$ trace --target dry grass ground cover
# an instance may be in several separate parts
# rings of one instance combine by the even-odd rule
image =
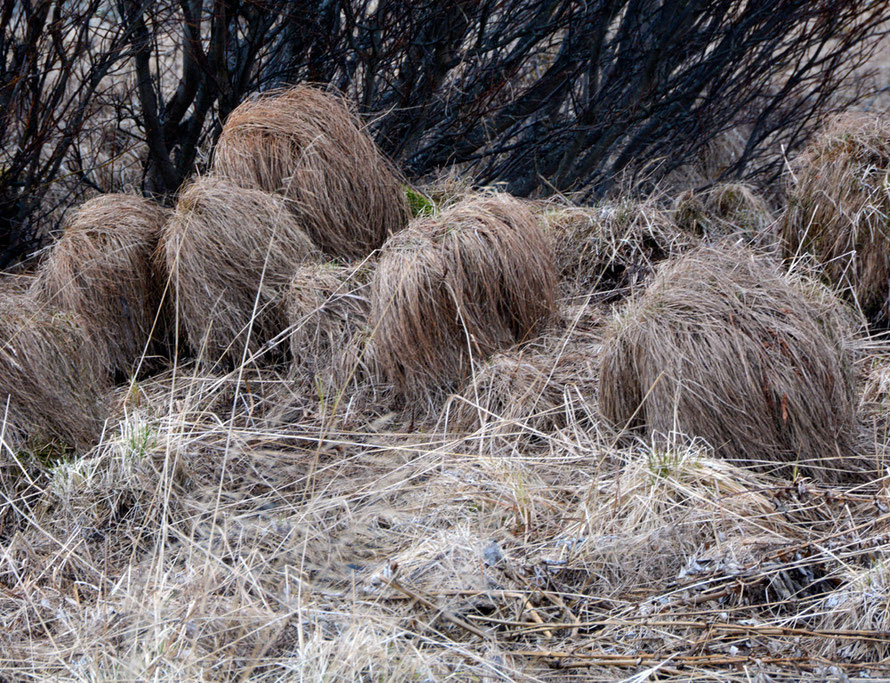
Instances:
[[[7,678],[22,679],[357,680],[610,680],[658,676],[662,680],[819,680],[836,672],[875,679],[887,675],[881,606],[888,598],[877,560],[886,553],[887,503],[884,479],[856,488],[835,488],[761,475],[716,457],[705,443],[680,437],[657,446],[616,447],[613,434],[594,419],[574,418],[542,429],[540,423],[511,420],[510,427],[448,437],[436,429],[434,416],[410,429],[406,413],[356,429],[331,418],[311,396],[295,395],[290,409],[302,418],[282,421],[277,417],[291,381],[269,369],[209,376],[199,365],[184,366],[116,393],[118,426],[103,444],[79,459],[34,472],[29,497],[12,500],[24,513],[4,530],[0,563],[0,667]],[[595,402],[566,394],[563,415],[595,414]],[[565,329],[561,339],[571,345],[576,332]]]
[[[890,124],[886,117],[861,114],[838,117],[827,124],[825,129],[795,161],[787,207],[781,225],[785,255],[791,257],[809,251],[823,264],[827,277],[836,285],[872,320],[883,323],[888,321],[888,282],[890,278],[890,234],[888,230],[888,212],[890,205],[886,175],[890,166]]]
[[[405,230],[391,237],[382,249],[370,288],[371,309],[370,326],[373,332],[373,353],[386,379],[405,395],[422,396],[453,386],[468,375],[473,360],[481,361],[494,352],[528,340],[545,328],[554,311],[556,276],[550,240],[524,203],[506,195],[468,197],[435,215],[418,218]]]
[[[700,193],[689,191],[682,193],[675,202],[675,221],[678,227],[693,234],[706,235],[712,238],[729,235],[741,235],[753,242],[774,241],[774,226],[776,219],[765,199],[750,186],[739,183],[719,183]]]
[[[31,291],[41,306],[81,318],[96,347],[103,351],[108,371],[120,375],[128,375],[141,363],[146,352],[150,355],[161,352],[166,321],[161,309],[163,283],[154,269],[153,255],[169,211],[147,199],[126,194],[105,194],[88,201],[72,212],[66,223],[64,234],[52,247],[42,263]]]
[[[864,465],[852,457],[855,420],[854,378],[851,358],[852,331],[840,304],[819,287],[791,282],[774,267],[743,248],[701,248],[666,264],[645,293],[625,306],[616,317],[606,340],[601,363],[600,404],[604,415],[619,429],[627,428],[664,437],[676,431],[704,438],[723,455],[735,461],[791,473],[798,471],[827,482],[853,475]]]
[[[415,221],[366,261],[325,263],[280,196],[206,177],[185,189],[158,253],[169,274],[178,322],[198,358],[174,357],[164,371],[113,389],[107,401],[92,378],[78,319],[31,305],[19,281],[2,280],[0,384],[10,395],[0,467],[0,680],[31,680],[725,681],[880,680],[889,678],[887,626],[890,497],[885,473],[890,442],[890,355],[881,339],[858,340],[851,354],[851,314],[827,289],[782,271],[766,256],[739,246],[702,247],[724,227],[683,230],[674,211],[626,201],[587,209],[487,195],[457,198],[447,182],[427,194]],[[79,453],[34,451],[20,425],[32,433],[65,433]],[[289,365],[255,362],[276,347],[291,356]],[[871,477],[854,480],[861,463],[870,463]],[[93,443],[102,415],[109,415],[101,441]],[[748,239],[762,229],[738,226]]]
[[[536,206],[541,221],[551,236],[563,295],[583,300],[594,290],[603,300],[614,300],[627,295],[645,282],[657,263],[670,255],[690,248],[698,239],[694,232],[685,233],[675,228],[672,211],[655,202],[623,201],[605,203],[595,207],[568,206],[556,201]]]
[[[288,210],[283,199],[259,190],[246,189],[226,180],[208,176],[195,180],[182,191],[174,213],[164,229],[159,256],[170,279],[170,289],[176,309],[175,325],[183,331],[193,352],[210,363],[222,361],[235,365],[257,354],[287,328],[284,306],[284,296],[294,272],[302,263],[320,260],[320,253]],[[275,348],[265,350],[275,357]]]
[[[313,88],[301,86],[245,101],[229,115],[215,150],[213,166],[215,171],[242,186],[282,194],[296,221],[325,252],[335,257],[362,258],[381,245],[387,236],[403,228],[409,218],[407,201],[394,171],[341,99]]]

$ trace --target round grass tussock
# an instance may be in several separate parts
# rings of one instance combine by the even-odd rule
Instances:
[[[664,438],[674,431],[705,439],[718,453],[733,461],[790,475],[795,471],[831,483],[855,474],[862,463],[852,457],[855,426],[855,397],[852,364],[845,349],[850,333],[841,306],[823,288],[796,286],[771,265],[760,261],[746,248],[701,248],[664,265],[644,294],[626,305],[606,334],[600,367],[599,400],[601,412],[614,426]]]
[[[95,347],[86,333],[86,323],[67,313],[54,313],[38,305],[28,294],[5,294],[0,297],[0,407],[5,417],[4,443],[15,449],[28,448],[44,453],[48,447],[64,450],[68,448],[85,449],[92,445],[100,434],[105,414],[105,394],[108,388],[108,380],[101,353]]]
[[[127,376],[139,365],[144,353],[161,353],[163,316],[160,316],[162,289],[153,266],[153,258],[163,226],[171,212],[148,199],[128,194],[104,194],[84,203],[68,218],[63,235],[53,246],[42,263],[30,290],[40,305],[64,312],[83,320],[95,346],[103,352],[108,369],[112,374]]]
[[[567,351],[552,353],[529,352],[509,350],[492,356],[465,383],[458,394],[451,398],[446,416],[450,427],[465,431],[476,430],[488,426],[502,433],[542,435],[564,428],[585,414],[585,399],[595,392],[596,382],[595,354],[573,349]]]
[[[293,366],[296,371],[341,387],[352,378],[365,379],[374,376],[369,366],[371,356],[367,355],[369,302],[368,291],[371,268],[366,263],[356,267],[326,263],[322,264],[306,264],[299,267],[293,277],[286,296],[286,314],[291,329],[290,347]]]
[[[793,258],[803,252],[811,252],[822,265],[829,280],[840,288],[870,320],[886,324],[890,319],[890,231],[890,195],[887,188],[887,177],[890,170],[890,118],[876,116],[846,115],[833,119],[795,161],[787,208],[780,226],[785,258]]]
[[[162,236],[160,254],[170,275],[178,322],[194,352],[205,361],[224,360],[236,364],[241,362],[246,346],[248,354],[258,354],[262,346],[287,329],[283,298],[295,270],[303,263],[320,259],[320,254],[278,196],[261,191],[242,188],[227,180],[208,176],[196,180],[184,189]]]
[[[563,293],[570,297],[588,296],[593,291],[603,299],[619,298],[628,294],[650,276],[656,264],[667,257],[687,250],[697,243],[696,236],[679,231],[673,222],[671,212],[653,202],[628,201],[601,204],[593,207],[557,206],[544,209],[541,215],[554,244],[556,262]]]
[[[470,357],[480,360],[499,350],[530,339],[546,325],[554,311],[556,276],[550,241],[524,203],[505,194],[468,198],[437,215],[417,219],[405,230],[393,236],[384,246],[371,284],[371,327],[376,360],[386,378],[402,393],[420,395],[456,385],[470,373]]]
[[[738,234],[751,238],[763,236],[776,222],[768,203],[749,186],[741,183],[720,183],[701,193],[685,192],[679,196],[675,202],[675,222],[680,228],[689,233],[702,236],[715,237]]]
[[[389,235],[403,229],[409,218],[408,200],[393,169],[341,99],[314,88],[300,86],[268,94],[243,102],[229,115],[215,150],[213,170],[242,186],[281,194],[289,200],[287,205],[300,225],[322,250],[335,257],[360,258],[378,248]]]

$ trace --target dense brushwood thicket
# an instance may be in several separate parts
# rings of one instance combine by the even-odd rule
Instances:
[[[868,58],[890,9],[890,0],[863,3],[856,0],[589,0],[461,0],[446,3],[427,0],[147,0],[5,1],[0,9],[0,266],[28,251],[57,217],[56,209],[73,203],[87,190],[119,191],[124,183],[139,184],[144,192],[170,196],[199,165],[230,112],[250,94],[305,81],[345,94],[364,116],[378,145],[412,178],[458,163],[484,183],[504,182],[511,193],[523,195],[554,188],[600,198],[620,182],[631,186],[650,183],[677,168],[729,130],[739,131],[744,144],[722,175],[778,172],[780,157],[769,151],[802,143],[825,110],[844,104],[833,98],[842,82]]]

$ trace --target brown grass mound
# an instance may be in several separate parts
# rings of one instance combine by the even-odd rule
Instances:
[[[215,151],[213,167],[216,172],[245,187],[281,193],[290,200],[288,206],[300,224],[318,246],[333,256],[351,258],[364,256],[380,246],[388,235],[404,228],[409,216],[406,198],[393,170],[341,99],[312,88],[300,86],[241,103],[228,117]]]
[[[68,313],[51,313],[39,307],[29,295],[12,294],[0,296],[0,410],[5,417],[4,443],[13,448],[33,447],[42,450],[51,445],[61,448],[72,447],[82,449],[91,445],[100,433],[105,413],[104,393],[108,387],[100,355],[85,334],[86,325]]]
[[[162,235],[161,254],[169,273],[180,326],[184,328],[189,344],[206,361],[225,359],[236,364],[241,361],[246,342],[249,354],[257,354],[264,345],[287,328],[282,301],[293,273],[300,264],[321,257],[278,196],[257,190],[244,189],[227,180],[210,177],[196,179],[181,193],[176,209]]]
[[[749,186],[741,183],[720,183],[699,194],[689,191],[680,195],[675,202],[675,218],[677,225],[684,230],[696,235],[721,236],[739,233],[749,238],[763,237],[774,223],[775,218],[766,201]]]
[[[586,296],[593,291],[600,294],[602,299],[612,299],[626,295],[645,280],[654,270],[655,264],[667,257],[687,250],[697,243],[696,236],[677,230],[672,218],[672,212],[652,202],[621,201],[592,207],[579,207],[552,205],[541,212],[541,217],[552,237],[555,248],[555,256],[563,292],[567,296]]]
[[[367,263],[356,267],[326,263],[304,265],[297,269],[286,296],[286,314],[291,327],[290,346],[294,367],[297,371],[341,388],[352,379],[365,379],[372,376],[369,354],[365,353],[368,340],[368,316],[370,306],[368,292],[371,269]]]
[[[374,352],[386,378],[401,392],[419,394],[458,382],[469,373],[469,356],[480,358],[528,339],[540,330],[553,313],[556,281],[552,251],[546,235],[523,203],[507,195],[476,197],[456,205],[438,215],[415,220],[408,229],[392,237],[384,247],[371,284],[371,327],[374,335]]]
[[[836,117],[796,160],[787,209],[780,226],[785,257],[791,258],[802,252],[811,252],[822,263],[831,282],[841,285],[869,319],[886,323],[890,317],[890,230],[887,217],[890,210],[890,195],[887,191],[887,175],[890,170],[890,119],[880,117],[850,116]]]
[[[539,436],[564,428],[594,413],[597,375],[596,359],[600,346],[601,312],[594,306],[574,306],[561,312],[562,323],[552,332],[519,349],[511,349],[494,355],[468,378],[458,393],[452,396],[445,408],[442,418],[449,428],[464,431],[486,428],[501,435],[520,434]]]
[[[757,261],[753,253],[740,248],[699,249],[666,265],[643,295],[627,305],[606,336],[601,363],[600,402],[601,412],[616,426],[664,435],[677,431],[706,439],[724,457],[772,470],[772,463],[787,463],[824,482],[842,479],[861,464],[850,458],[855,424],[855,397],[852,367],[844,348],[845,319],[829,294],[822,289],[796,287],[771,266]],[[776,467],[789,475],[791,467]]]
[[[104,350],[111,373],[128,375],[138,366],[145,350],[151,353],[160,352],[162,322],[158,316],[162,292],[153,269],[152,258],[169,211],[147,199],[127,194],[105,194],[86,202],[69,217],[63,236],[55,244],[42,264],[31,291],[40,305],[65,312],[83,320],[97,348]]]

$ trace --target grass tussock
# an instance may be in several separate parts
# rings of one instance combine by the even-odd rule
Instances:
[[[890,275],[890,232],[887,220],[890,203],[887,187],[887,174],[890,169],[890,120],[882,116],[844,115],[831,120],[824,129],[795,160],[787,208],[780,225],[784,254],[788,259],[809,251],[822,264],[828,278],[852,300],[870,320],[886,323],[890,316],[888,302]]]
[[[802,288],[744,249],[730,248],[699,249],[666,265],[646,293],[628,304],[618,315],[604,344],[600,381],[600,407],[611,424],[650,435],[678,431],[706,439],[723,457],[763,469],[776,469],[792,476],[796,471],[823,481],[838,481],[857,474],[861,464],[852,458],[856,403],[851,361],[847,347],[851,335],[841,308],[824,290]]]
[[[556,279],[550,242],[525,204],[504,194],[469,198],[436,215],[415,220],[409,228],[391,237],[383,249],[372,280],[370,292],[374,355],[386,379],[404,394],[417,395],[455,385],[470,373],[472,359],[481,360],[496,351],[530,339],[544,328],[554,312]]]
[[[162,285],[153,266],[153,258],[163,226],[170,212],[148,199],[127,194],[105,194],[84,203],[68,218],[63,235],[53,246],[42,263],[31,291],[40,305],[69,314],[83,321],[95,346],[104,352],[106,364],[110,373],[127,376],[144,360],[144,353],[157,354],[163,351],[165,315],[161,314]]]
[[[296,377],[304,383],[326,394],[347,392],[351,395],[360,393],[379,374],[369,349],[370,331],[367,323],[370,309],[369,284],[373,271],[373,264],[365,263],[355,266],[343,266],[332,263],[304,265],[297,269],[286,296],[286,313],[290,328],[290,345],[292,364]]]
[[[244,354],[255,355],[287,328],[283,300],[294,271],[303,263],[320,259],[320,254],[279,197],[259,190],[244,189],[227,180],[209,176],[195,180],[181,192],[175,211],[162,234],[160,255],[171,278],[171,287],[177,311],[176,318],[194,352],[209,362],[241,363]]]
[[[749,240],[762,242],[770,237],[770,232],[776,222],[775,216],[764,198],[751,187],[741,183],[720,183],[701,193],[685,192],[676,199],[674,207],[676,224],[683,230],[692,234],[717,238],[729,235],[738,235]]]
[[[233,110],[226,121],[214,154],[213,170],[242,186],[282,194],[297,222],[323,251],[332,256],[346,258],[362,258],[380,246],[387,236],[402,229],[409,219],[408,202],[394,171],[341,99],[314,88],[300,86],[247,100]]]
[[[554,243],[556,261],[563,294],[569,297],[586,297],[591,291],[598,292],[599,298],[607,300],[625,296],[643,284],[651,274],[656,264],[668,256],[686,251],[697,243],[697,237],[677,230],[673,222],[672,212],[653,201],[641,202],[629,200],[607,203],[593,207],[562,206],[552,203],[541,208],[540,216]]]
[[[0,300],[0,396],[4,419],[2,456],[0,462],[8,461],[8,449],[42,452],[64,452],[71,448],[83,450],[93,445],[101,432],[106,413],[105,392],[109,386],[101,352],[91,344],[86,323],[69,313],[53,313],[42,307],[26,294],[4,294]]]
[[[581,305],[561,310],[560,321],[549,333],[520,348],[509,349],[495,354],[478,366],[457,393],[449,399],[443,413],[443,421],[452,431],[494,430],[513,435],[524,433],[535,438],[547,438],[551,432],[575,426],[579,420],[590,420],[589,405],[595,400],[598,374],[597,361],[601,342],[599,332],[601,317],[597,307]]]

